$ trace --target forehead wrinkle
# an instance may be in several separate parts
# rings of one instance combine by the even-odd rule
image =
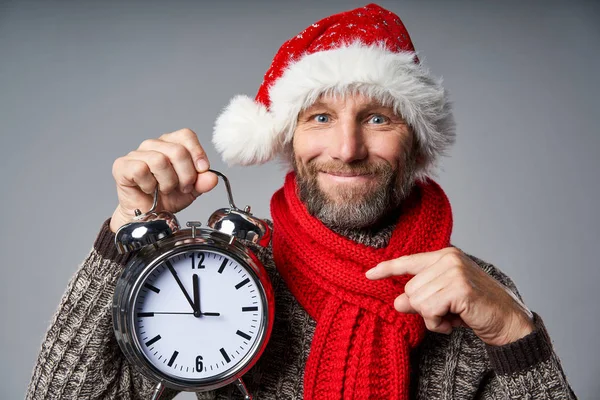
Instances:
[[[325,93],[318,98],[314,103],[301,111],[308,111],[308,110],[320,108],[344,110],[348,108],[357,113],[360,113],[369,110],[380,108],[390,108],[388,105],[376,98],[371,98],[361,94],[351,93],[344,93],[340,94],[336,93]]]

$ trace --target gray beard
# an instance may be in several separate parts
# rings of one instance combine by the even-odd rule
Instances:
[[[343,198],[347,200],[340,203],[331,200],[319,187],[316,175],[310,171],[311,167],[299,168],[294,162],[294,168],[297,178],[300,199],[307,207],[309,213],[320,220],[331,229],[347,237],[351,236],[358,230],[362,236],[367,231],[376,231],[396,222],[398,208],[411,192],[414,185],[414,174],[416,163],[413,155],[409,152],[405,157],[401,170],[395,169],[388,165],[380,174],[382,183],[374,190],[366,195],[355,193],[350,189],[344,190]],[[389,215],[394,221],[387,221],[385,217]]]

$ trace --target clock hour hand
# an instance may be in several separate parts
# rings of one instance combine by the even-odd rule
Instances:
[[[196,311],[194,303],[185,289],[178,276],[170,261],[166,260],[165,263],[167,267],[171,273],[174,277],[179,287],[185,296],[191,307],[194,312]]]
[[[195,313],[189,312],[145,312],[141,314],[148,314],[146,315],[142,315],[138,314],[138,317],[143,317],[154,316],[155,314],[162,315],[195,315]],[[220,316],[220,313],[212,312],[207,312],[203,313],[200,313],[204,316]]]
[[[194,314],[196,317],[200,317],[202,315],[200,307],[200,297],[199,278],[197,274],[193,274],[193,298],[194,298],[193,302]]]

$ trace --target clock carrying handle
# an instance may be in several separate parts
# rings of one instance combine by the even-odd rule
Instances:
[[[218,171],[212,169],[208,169],[208,171],[213,173],[220,177],[224,181],[226,188],[227,191],[229,204],[231,209],[235,210],[239,210],[235,205],[233,198],[231,187],[228,179],[225,175]]]
[[[226,188],[230,207],[234,210],[239,210],[235,205],[233,198],[231,187],[228,178],[224,174],[218,171],[212,169],[208,169],[208,171],[213,173],[218,176],[224,181]],[[158,184],[155,188],[153,195],[153,203],[150,210],[143,214],[146,215],[150,214],[156,211],[156,208],[158,203],[159,193],[159,189]],[[139,209],[135,209],[134,213],[136,217],[141,217],[142,213]]]
[[[228,196],[230,209],[223,208],[215,211],[209,218],[207,225],[211,228],[222,232],[237,238],[251,241],[265,247],[270,243],[271,236],[271,232],[270,228],[266,222],[252,215],[250,205],[245,206],[243,210],[236,207],[233,198],[231,187],[229,181],[225,175],[215,170],[209,169],[208,171],[212,172],[223,179],[225,184]],[[192,234],[194,237],[195,228],[189,223],[187,224],[193,228]],[[198,225],[195,221],[193,225]]]
[[[158,400],[164,391],[165,387],[163,383],[161,382],[159,382],[155,387],[151,400]]]

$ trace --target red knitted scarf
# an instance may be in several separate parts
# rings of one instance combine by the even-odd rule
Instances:
[[[404,255],[437,250],[449,246],[452,224],[452,215],[449,202],[443,190],[432,180],[418,184],[402,206],[402,212],[387,247],[378,249],[359,244],[333,232],[310,214],[297,195],[295,175],[291,173],[286,177],[284,186],[275,193],[271,201],[271,211],[274,225],[273,234],[273,256],[278,269],[293,294],[317,324],[304,374],[304,399],[409,399],[409,352],[424,338],[425,326],[420,315],[399,313],[393,307],[393,300],[404,291],[404,286],[411,277],[407,275],[378,281],[370,281],[365,278],[365,272],[380,262]]]

